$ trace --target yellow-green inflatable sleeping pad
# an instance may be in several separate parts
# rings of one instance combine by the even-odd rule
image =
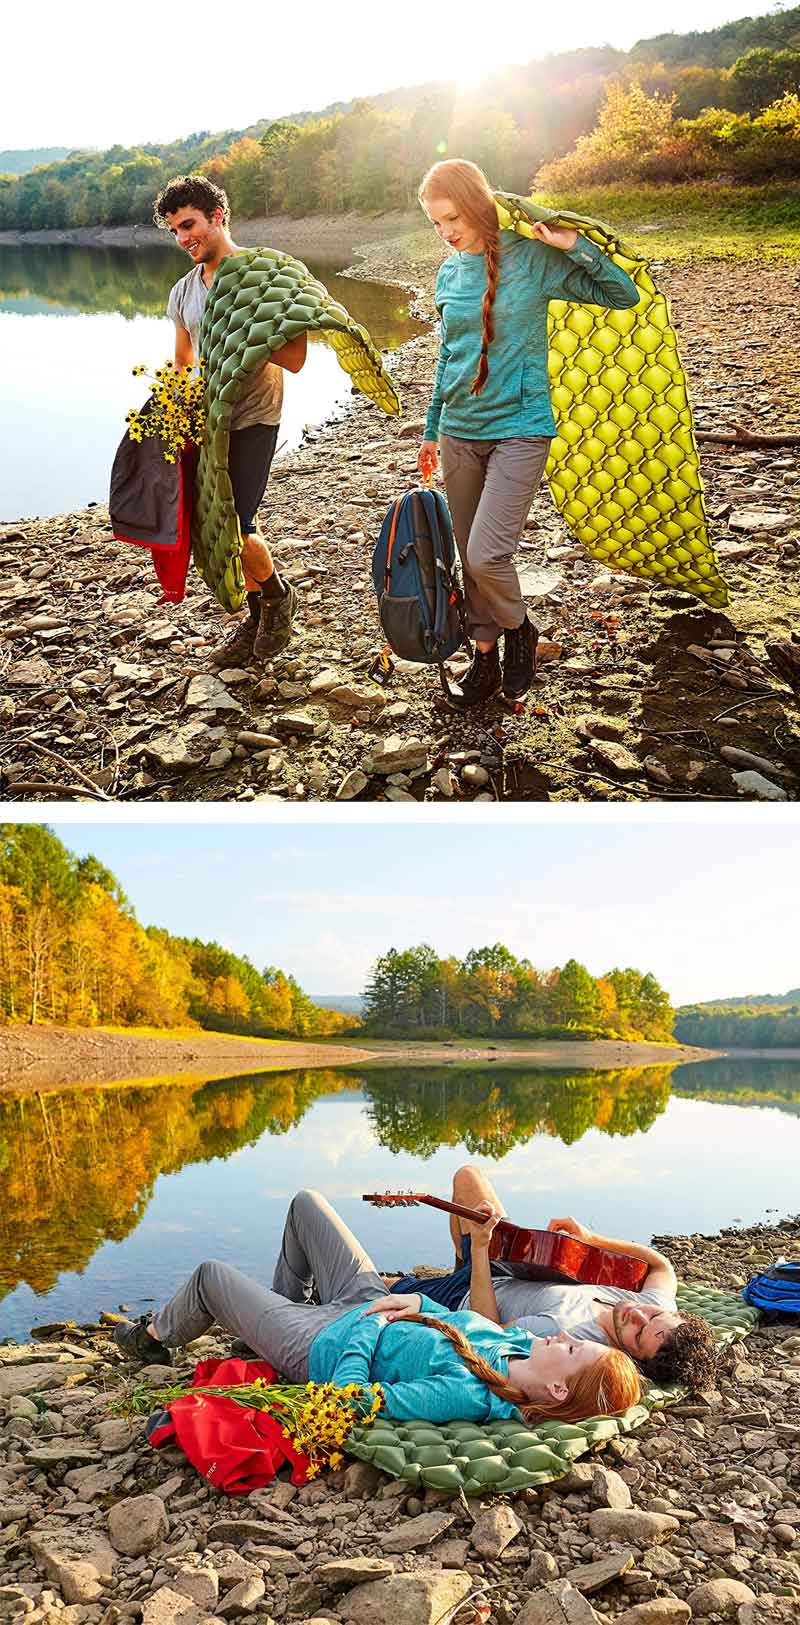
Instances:
[[[606,567],[691,593],[715,607],[725,606],[729,597],[710,542],[691,409],[667,301],[656,287],[646,261],[634,248],[621,244],[610,225],[569,211],[552,211],[530,199],[497,191],[495,200],[500,226],[530,237],[535,221],[575,227],[630,275],[640,293],[639,305],[624,311],[552,300],[549,309],[549,375],[556,430],[545,471],[555,505],[591,556]]]
[[[413,1486],[424,1486],[454,1494],[513,1493],[523,1488],[539,1486],[565,1475],[576,1458],[618,1436],[645,1425],[652,1411],[675,1403],[684,1396],[679,1387],[657,1388],[650,1384],[641,1402],[618,1417],[595,1417],[579,1423],[544,1422],[535,1426],[512,1420],[483,1424],[456,1422],[443,1426],[422,1421],[396,1422],[380,1415],[371,1427],[354,1429],[342,1446],[348,1453]],[[759,1312],[746,1305],[740,1295],[703,1286],[677,1288],[677,1308],[704,1316],[711,1323],[721,1347],[745,1337],[760,1318]]]
[[[245,591],[241,560],[242,537],[227,468],[231,413],[248,375],[268,361],[271,354],[305,331],[319,331],[357,387],[388,413],[400,413],[399,396],[366,329],[357,323],[298,259],[267,248],[252,248],[227,257],[217,271],[205,305],[198,343],[205,366],[207,422],[196,475],[192,536],[195,563],[222,606],[231,611],[241,606]]]

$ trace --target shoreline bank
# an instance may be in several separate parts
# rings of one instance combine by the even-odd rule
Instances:
[[[248,1072],[409,1064],[466,1064],[491,1061],[501,1065],[521,1062],[602,1070],[684,1063],[712,1058],[717,1052],[677,1045],[666,1046],[605,1040],[586,1043],[517,1041],[507,1047],[481,1042],[427,1044],[382,1040],[361,1043],[266,1040],[203,1032],[172,1037],[92,1029],[25,1027],[0,1028],[0,1093],[25,1093],[176,1075],[193,1076],[210,1073],[219,1078]]]

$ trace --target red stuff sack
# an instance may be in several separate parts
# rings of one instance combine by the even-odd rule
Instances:
[[[224,1395],[188,1394],[172,1402],[167,1410],[154,1411],[146,1425],[147,1437],[155,1449],[176,1444],[199,1473],[218,1490],[230,1495],[246,1494],[269,1484],[287,1460],[292,1466],[292,1483],[305,1483],[309,1459],[295,1450],[283,1435],[280,1422],[268,1412],[244,1406]],[[196,1385],[225,1387],[248,1383],[260,1378],[267,1382],[275,1382],[276,1374],[266,1361],[224,1360],[211,1359],[198,1363],[192,1381]]]
[[[197,448],[188,442],[175,464],[166,463],[159,438],[153,434],[135,442],[126,431],[116,453],[111,473],[109,503],[111,527],[116,539],[150,548],[157,577],[167,600],[178,603],[183,600],[191,553],[191,527]]]

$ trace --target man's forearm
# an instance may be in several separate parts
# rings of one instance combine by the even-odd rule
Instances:
[[[657,1267],[671,1268],[669,1261],[665,1256],[652,1247],[642,1243],[637,1243],[630,1240],[607,1237],[592,1231],[588,1237],[591,1244],[614,1253],[626,1254],[631,1257],[644,1261],[652,1268]]]
[[[470,1288],[469,1292],[471,1309],[497,1324],[502,1324],[492,1280],[489,1259],[487,1250],[473,1247],[471,1261]]]

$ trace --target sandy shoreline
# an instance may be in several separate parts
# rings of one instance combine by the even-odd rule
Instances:
[[[695,1061],[710,1058],[715,1052],[687,1047],[600,1041],[588,1043],[518,1043],[494,1046],[485,1042],[417,1044],[378,1040],[367,1044],[325,1043],[253,1040],[200,1031],[172,1037],[110,1031],[25,1026],[0,1029],[0,1093],[17,1093],[175,1075],[195,1076],[201,1073],[221,1077],[257,1071],[390,1064],[513,1062],[528,1060],[537,1064],[602,1070]]]

